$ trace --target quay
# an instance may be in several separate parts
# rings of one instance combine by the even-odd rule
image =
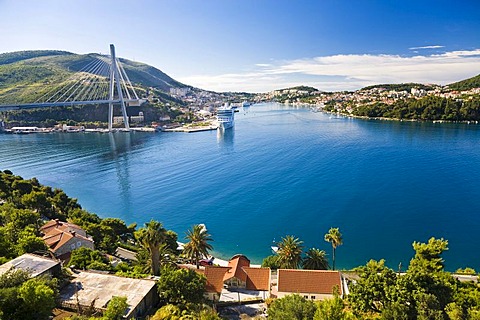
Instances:
[[[189,133],[205,131],[217,130],[218,128],[219,127],[214,125],[210,125],[208,126],[193,126],[191,127],[185,126],[174,128],[162,128],[161,131],[166,132],[184,132]]]
[[[205,131],[216,130],[218,129],[218,125],[214,124],[209,124],[207,125],[195,125],[175,127],[130,127],[129,129],[121,128],[111,130],[104,128],[95,128],[91,129],[80,126],[65,126],[57,128],[24,127],[14,127],[10,129],[6,129],[0,130],[0,133],[13,134],[21,134],[44,133],[53,133],[57,132],[66,133],[97,133],[120,132],[153,132],[151,133],[160,132],[184,132],[189,133]]]

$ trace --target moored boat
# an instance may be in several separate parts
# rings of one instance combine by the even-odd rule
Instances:
[[[220,129],[224,129],[222,130],[228,129],[233,127],[234,123],[234,117],[235,109],[231,107],[228,103],[227,104],[226,102],[224,106],[217,109],[217,121]]]

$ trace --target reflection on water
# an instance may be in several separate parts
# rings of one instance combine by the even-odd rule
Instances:
[[[225,148],[228,150],[232,149],[234,144],[235,128],[225,130],[217,129],[217,142],[220,147]]]
[[[130,152],[132,148],[132,144],[131,133],[108,133],[111,153],[110,154],[114,162],[115,169],[118,187],[120,194],[121,202],[124,203],[126,212],[131,212],[131,208],[130,206],[132,197],[130,187],[131,189],[129,163]]]

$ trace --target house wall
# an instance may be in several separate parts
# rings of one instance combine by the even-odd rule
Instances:
[[[74,237],[65,243],[62,247],[58,248],[55,252],[55,256],[59,256],[66,253],[70,252],[81,247],[84,247],[89,248],[93,250],[94,248],[93,242],[85,240],[81,238],[78,238]]]
[[[334,298],[333,294],[329,294],[311,293],[307,293],[287,292],[278,292],[277,294],[277,298],[282,298],[286,296],[286,295],[297,294],[304,298],[308,300],[312,300],[317,301],[330,299]]]
[[[157,287],[156,285],[152,287],[152,288],[142,300],[129,315],[128,319],[131,319],[141,317],[145,315],[150,309],[157,306],[159,302],[159,296],[157,292]]]

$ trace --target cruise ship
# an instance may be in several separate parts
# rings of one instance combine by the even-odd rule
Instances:
[[[226,102],[224,106],[217,109],[217,119],[219,126],[219,128],[223,130],[228,129],[233,127],[234,123],[234,118],[235,108],[233,108],[227,103]]]

